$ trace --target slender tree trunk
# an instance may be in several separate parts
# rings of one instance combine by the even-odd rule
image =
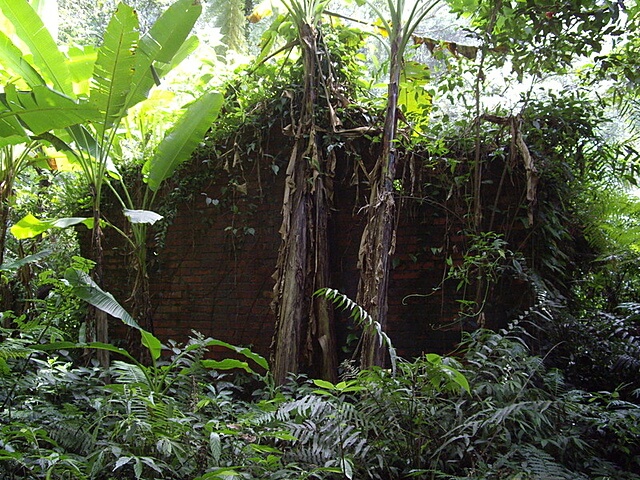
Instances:
[[[11,187],[9,181],[0,182],[0,266],[4,262],[4,258],[10,211],[8,200]],[[0,278],[0,311],[3,311],[12,309],[12,303],[13,303],[10,286]],[[8,329],[8,324],[2,325]],[[8,318],[5,322],[8,322]]]
[[[101,214],[98,195],[95,196],[94,202],[93,213],[94,227],[92,231],[92,258],[96,263],[93,272],[94,280],[98,286],[102,287],[103,283],[103,272],[104,258],[102,242],[103,234],[100,224]],[[101,310],[90,307],[87,325],[87,334],[88,340],[104,343],[109,343],[108,326],[108,315]],[[105,350],[97,350],[96,357],[101,365],[105,368],[109,366],[109,353]]]
[[[298,373],[301,363],[311,367],[327,379],[335,379],[337,363],[333,330],[333,319],[326,301],[312,297],[315,290],[329,285],[329,249],[326,233],[329,209],[328,202],[330,197],[325,180],[327,162],[319,149],[315,121],[318,70],[316,55],[316,33],[312,26],[305,24],[300,27],[299,35],[303,56],[304,86],[300,117],[297,125],[292,125],[296,137],[287,169],[283,202],[283,220],[280,232],[282,238],[275,275],[274,299],[273,305],[276,316],[276,326],[273,343],[273,373],[275,381],[279,384],[283,383],[288,373]]]
[[[390,76],[388,88],[388,97],[382,143],[382,152],[374,168],[371,178],[371,188],[366,225],[362,235],[359,255],[360,283],[357,301],[370,315],[374,322],[378,322],[382,330],[386,330],[388,303],[387,297],[390,271],[390,259],[395,246],[395,203],[393,187],[396,171],[396,150],[394,144],[397,126],[398,93],[402,63],[399,46],[402,40],[398,25],[394,25],[395,34],[391,36]],[[380,342],[374,329],[364,328],[361,346],[361,367],[366,368],[376,365],[383,366],[385,359],[385,351]]]

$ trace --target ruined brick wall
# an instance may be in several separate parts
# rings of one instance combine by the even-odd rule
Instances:
[[[270,308],[274,272],[280,240],[281,209],[286,157],[270,161],[250,164],[240,177],[223,172],[217,177],[192,192],[188,199],[178,202],[176,215],[169,225],[162,248],[157,249],[150,270],[154,333],[163,340],[185,341],[195,331],[236,345],[249,346],[262,355],[268,356],[274,328],[274,317]],[[448,353],[460,339],[461,323],[456,321],[460,295],[452,281],[444,282],[448,256],[459,262],[465,247],[461,221],[437,203],[406,195],[398,219],[396,246],[390,283],[388,333],[401,356],[410,358],[425,352]],[[362,206],[368,201],[365,184],[354,185],[351,179],[352,166],[342,159],[335,180],[334,206],[330,221],[332,286],[355,300],[358,286],[357,258],[364,217]],[[524,286],[517,287],[509,280],[498,285],[488,308],[488,327],[499,328],[506,320],[505,312],[526,307],[528,299]],[[105,287],[125,304],[129,290],[126,283],[127,259],[122,246],[112,240],[108,248]],[[346,346],[353,327],[347,315],[338,315],[337,335],[340,347]],[[499,204],[518,205],[519,200],[505,195]],[[492,204],[496,187],[487,189],[487,204]],[[511,186],[512,196],[521,196],[522,185]],[[113,336],[123,338],[123,330],[114,324]],[[196,162],[191,169],[196,174],[206,167]],[[277,175],[272,165],[278,163],[281,168]],[[349,348],[345,348],[342,357],[349,356]]]

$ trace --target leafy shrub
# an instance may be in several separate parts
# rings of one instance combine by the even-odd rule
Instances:
[[[550,362],[563,371],[568,382],[581,389],[596,391],[600,390],[619,391],[628,398],[631,393],[640,389],[640,381],[638,374],[640,367],[640,304],[628,303],[622,305],[615,314],[598,311],[580,318],[563,312],[541,324],[549,351]]]

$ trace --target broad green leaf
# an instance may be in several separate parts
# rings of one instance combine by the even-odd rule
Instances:
[[[0,148],[8,146],[13,146],[29,142],[30,138],[27,136],[25,131],[25,135],[20,135],[13,133],[8,133],[6,137],[2,132],[2,122],[0,122]]]
[[[159,339],[149,332],[141,328],[139,328],[141,335],[141,342],[149,351],[153,360],[158,360],[161,354],[162,345]]]
[[[98,127],[98,138],[102,138],[106,130],[117,124],[125,114],[127,106],[126,100],[131,90],[134,80],[136,61],[136,54],[139,38],[137,13],[127,5],[120,3],[109,23],[104,35],[104,41],[98,51],[96,63],[94,64],[90,101],[99,110],[101,117],[101,123]]]
[[[249,366],[247,362],[242,361],[234,359],[226,359],[218,361],[216,360],[207,359],[200,361],[203,367],[212,369],[221,370],[241,369],[249,373],[255,373]]]
[[[34,65],[51,81],[56,89],[73,98],[74,94],[70,74],[65,57],[60,51],[55,41],[32,6],[25,0],[0,0],[0,9],[13,25],[20,40],[26,44],[33,56]]]
[[[217,116],[223,103],[223,96],[215,91],[202,96],[189,106],[186,111],[162,141],[158,147],[155,155],[143,165],[143,172],[147,173],[146,181],[150,190],[157,191],[163,181],[170,177],[178,166],[189,158]]]
[[[41,220],[30,214],[28,214],[10,228],[10,231],[15,238],[21,240],[35,237],[53,228],[65,228],[80,224],[84,224],[89,228],[93,228],[93,219],[78,217],[63,218],[52,220]]]
[[[341,461],[341,467],[345,477],[350,480],[353,478],[353,467],[351,461],[347,458],[342,458]]]
[[[97,57],[97,49],[93,46],[84,46],[81,48],[74,46],[69,48],[68,53],[69,58],[68,63],[73,82],[74,94],[88,97],[90,93],[90,82]]]
[[[23,258],[16,260],[12,262],[6,262],[0,265],[0,270],[11,271],[17,270],[23,266],[37,261],[50,255],[53,252],[50,250],[43,250],[38,253],[26,256]]]
[[[137,362],[133,356],[126,350],[107,343],[99,342],[78,342],[78,343],[63,341],[37,345],[33,347],[37,350],[46,351],[77,349],[83,349],[87,348],[107,351],[121,355],[137,364]]]
[[[88,274],[79,270],[72,268],[68,268],[65,272],[65,278],[73,288],[73,293],[81,299],[98,309],[112,316],[121,320],[124,324],[140,331],[143,345],[148,348],[153,359],[156,360],[160,357],[162,346],[160,340],[149,332],[141,328],[133,318],[117,301],[110,293],[106,292],[99,287]]]
[[[336,386],[333,384],[331,382],[319,379],[314,379],[313,382],[317,387],[323,388],[327,390],[332,391],[336,390]]]
[[[222,468],[213,472],[208,472],[200,476],[195,478],[194,480],[227,480],[234,477],[245,477],[240,473],[236,472],[236,471],[229,468]]]
[[[140,210],[124,209],[124,215],[129,219],[131,223],[136,224],[150,224],[152,225],[164,217],[155,212],[147,210]]]
[[[220,435],[216,432],[211,432],[209,436],[209,448],[215,465],[219,462],[222,452],[222,444]]]
[[[54,40],[58,38],[59,28],[59,21],[60,23],[58,8],[58,0],[31,0],[31,4],[34,9],[45,25]]]
[[[261,367],[268,371],[269,368],[268,363],[265,358],[245,347],[239,347],[220,340],[210,338],[205,342],[205,346],[210,347],[217,346],[226,348],[244,356],[253,361]],[[186,347],[185,351],[189,351],[200,348],[200,344],[194,344]]]
[[[93,218],[79,217],[68,217],[64,218],[61,218],[50,221],[53,227],[62,228],[66,228],[80,224],[84,224],[87,228],[92,229],[93,227]]]
[[[151,28],[149,32],[141,38],[135,68],[135,75],[132,81],[134,86],[127,100],[127,106],[131,107],[148,97],[148,93],[155,83],[155,79],[151,70],[155,63],[169,64],[180,50],[192,29],[202,10],[201,4],[192,0],[178,0],[167,9],[158,19]],[[161,75],[166,74],[170,69],[162,68],[156,71]]]
[[[3,101],[8,108],[0,113],[0,131],[13,125],[11,118],[18,117],[36,136],[54,129],[59,129],[83,123],[95,118],[97,111],[86,102],[77,103],[73,100],[45,86],[35,86],[31,92],[17,92],[14,85],[10,84],[5,86],[5,94]]]
[[[99,287],[87,273],[69,267],[65,272],[65,278],[73,288],[73,293],[83,300],[102,311],[112,316],[121,320],[127,325],[135,329],[142,330],[133,318],[115,299],[110,293],[106,292]]]
[[[169,7],[158,19],[154,24],[147,35],[143,38],[141,47],[146,54],[154,52],[152,59],[159,62],[170,63],[183,44],[191,32],[202,11],[201,3],[190,0],[178,0]],[[157,46],[151,47],[152,43]]]
[[[26,131],[19,121],[17,116],[9,107],[6,103],[7,99],[5,94],[0,94],[0,136],[3,140],[2,145],[16,144],[7,139],[14,137],[27,137],[28,135]],[[14,87],[11,85],[7,85],[4,90],[9,89]]]
[[[26,61],[23,53],[4,33],[0,31],[0,57],[2,60],[2,67],[11,69],[13,73],[18,75],[23,78],[28,85],[32,86],[45,84],[44,80],[31,64]]]
[[[191,36],[183,43],[178,51],[169,63],[157,62],[154,66],[159,78],[163,78],[168,73],[175,68],[192,53],[195,51],[200,43],[199,39],[195,36]]]
[[[124,456],[118,458],[113,469],[114,471],[129,463],[133,460],[134,460],[133,457]]]

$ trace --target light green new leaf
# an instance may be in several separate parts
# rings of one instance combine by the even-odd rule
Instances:
[[[155,80],[151,70],[155,63],[169,64],[180,50],[201,13],[202,7],[200,3],[192,0],[178,0],[167,9],[158,19],[151,28],[149,32],[141,38],[137,57],[132,89],[127,100],[127,106],[130,107],[147,98],[149,90],[153,87]],[[168,72],[169,68],[163,68],[155,71],[161,76]]]
[[[54,220],[41,220],[30,214],[28,214],[10,228],[10,231],[16,239],[21,240],[35,237],[53,228],[67,228],[74,225],[83,224],[89,228],[93,227],[93,218],[76,217],[62,218]]]
[[[11,69],[12,72],[23,78],[28,85],[32,86],[45,84],[44,80],[31,64],[24,59],[24,54],[4,33],[0,31],[0,57],[2,60],[2,67]]]
[[[332,391],[336,390],[336,386],[332,383],[331,382],[320,379],[314,379],[313,382],[315,385],[328,391]]]
[[[86,122],[96,118],[97,111],[86,102],[77,103],[73,100],[45,86],[34,86],[31,92],[18,92],[13,84],[5,85],[5,95],[1,98],[7,109],[0,112],[0,130],[13,126],[11,117],[18,117],[36,136],[54,129],[60,129]]]
[[[189,158],[217,116],[223,103],[223,96],[215,91],[204,95],[190,105],[182,116],[162,141],[158,147],[155,155],[144,164],[143,172],[147,174],[146,180],[150,190],[157,191],[163,181],[170,177],[178,166]]]
[[[99,111],[101,115],[101,123],[98,128],[98,137],[103,138],[105,131],[118,123],[125,114],[128,106],[126,101],[132,87],[135,71],[137,50],[139,38],[139,25],[136,12],[129,6],[121,3],[112,17],[104,34],[104,41],[98,51],[96,62],[94,66],[90,98],[91,102]]]
[[[75,46],[69,48],[67,52],[69,57],[68,63],[72,77],[74,92],[78,95],[82,95],[88,98],[90,91],[90,82],[92,74],[97,57],[97,51],[95,47],[90,45],[79,48]]]
[[[175,68],[192,53],[196,50],[200,43],[200,40],[195,36],[190,36],[183,44],[173,58],[170,63],[157,62],[154,66],[159,78],[163,78],[166,74]]]
[[[206,368],[217,370],[224,370],[241,369],[248,373],[255,373],[249,366],[247,362],[242,361],[234,359],[225,359],[220,361],[209,359],[201,360],[201,365]]]
[[[74,96],[71,77],[65,57],[60,51],[50,33],[32,6],[25,0],[0,0],[0,9],[13,25],[19,38],[26,44],[33,56],[34,66],[40,70],[52,83],[55,88],[70,97]]]

